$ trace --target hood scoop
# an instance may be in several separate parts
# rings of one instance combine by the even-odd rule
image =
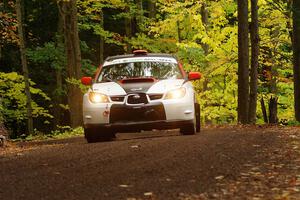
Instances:
[[[153,78],[131,78],[129,79],[124,79],[120,80],[121,85],[122,84],[131,83],[153,83],[157,80]]]
[[[119,82],[119,85],[124,89],[127,94],[132,93],[146,93],[149,89],[151,87],[157,82],[157,80],[153,78],[145,77],[140,77],[136,78],[124,79]]]

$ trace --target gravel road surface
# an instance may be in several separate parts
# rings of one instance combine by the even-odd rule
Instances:
[[[67,199],[110,199],[114,200],[123,199],[127,200],[144,199],[274,199],[286,196],[292,199],[299,199],[300,181],[299,155],[297,149],[299,137],[298,132],[288,135],[283,130],[259,128],[232,128],[204,129],[201,133],[193,136],[180,136],[177,131],[171,131],[149,132],[129,134],[118,134],[115,141],[110,142],[87,144],[83,138],[76,138],[43,142],[18,143],[21,150],[0,155],[0,200]],[[288,145],[292,150],[286,150]],[[293,142],[294,146],[290,146]]]

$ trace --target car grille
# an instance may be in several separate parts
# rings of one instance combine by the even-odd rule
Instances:
[[[144,104],[148,103],[148,101],[146,95],[142,93],[138,94],[132,94],[128,95],[127,102],[129,104]],[[124,102],[125,96],[110,96],[111,101],[114,102]],[[163,96],[163,94],[149,94],[148,96],[151,101],[156,100],[158,100],[162,98]]]
[[[147,97],[145,93],[138,93],[136,94],[132,94],[128,95],[127,102],[127,104],[147,104],[148,102]]]
[[[146,104],[143,106],[128,106],[121,104],[116,104],[112,105],[110,113],[110,121],[111,123],[124,122],[134,122],[151,121],[162,120],[166,120],[166,116],[164,107],[162,103],[159,103],[155,104],[151,104],[153,105]]]

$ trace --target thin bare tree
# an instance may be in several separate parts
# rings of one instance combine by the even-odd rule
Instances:
[[[249,108],[249,123],[254,124],[256,123],[257,97],[257,93],[258,75],[258,69],[259,61],[258,63],[259,49],[259,34],[258,13],[258,0],[251,0],[251,23],[250,28],[251,48],[251,58],[250,79],[250,87]]]
[[[25,88],[26,99],[27,117],[28,119],[27,124],[28,130],[28,134],[33,134],[33,119],[32,112],[30,88],[29,76],[29,72],[27,62],[26,49],[24,36],[23,23],[22,11],[21,2],[22,4],[21,0],[16,0],[16,10],[17,16],[18,30],[19,42],[21,57],[22,69],[24,78]]]
[[[294,104],[295,112],[295,116],[296,120],[300,122],[300,1],[298,0],[294,0],[293,3],[293,52],[294,57],[293,61],[294,67],[293,66],[294,74],[294,96],[295,106]]]
[[[248,11],[248,0],[238,0],[238,56],[238,122],[244,124],[248,124],[249,99],[249,37],[248,39],[249,34]]]

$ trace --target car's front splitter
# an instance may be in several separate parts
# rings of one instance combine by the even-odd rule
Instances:
[[[106,124],[86,124],[85,123],[84,128],[89,129],[89,128],[94,129],[109,129],[115,132],[134,132],[143,130],[147,131],[148,130],[152,130],[156,129],[159,130],[172,129],[176,129],[192,123],[193,123],[193,120],[157,120],[155,121],[150,121],[130,122],[122,122]]]

